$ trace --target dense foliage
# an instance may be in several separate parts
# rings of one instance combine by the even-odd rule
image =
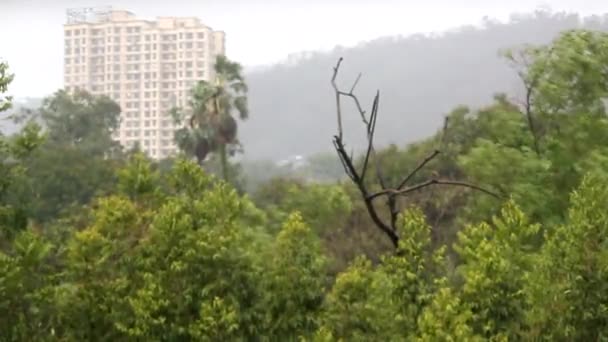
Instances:
[[[0,139],[0,341],[357,341],[608,340],[608,138],[608,119],[604,101],[608,94],[608,33],[579,30],[564,32],[550,45],[521,47],[505,54],[529,91],[522,103],[499,94],[492,105],[476,110],[462,106],[450,112],[448,129],[402,149],[395,145],[379,151],[372,167],[381,169],[387,178],[397,181],[436,147],[443,152],[415,177],[431,174],[450,179],[457,177],[492,188],[502,196],[496,200],[466,188],[429,188],[401,199],[398,226],[400,239],[396,250],[371,221],[353,184],[343,181],[318,183],[286,177],[269,180],[250,193],[240,193],[233,184],[214,176],[195,161],[181,158],[156,163],[137,152],[123,152],[110,139],[120,109],[108,98],[59,91],[44,102],[18,134]],[[3,66],[0,92],[4,92],[11,79]]]

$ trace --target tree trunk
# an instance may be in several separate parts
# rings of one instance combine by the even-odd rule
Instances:
[[[220,162],[222,177],[224,181],[228,183],[229,182],[229,178],[228,173],[229,173],[228,168],[228,164],[226,146],[225,144],[221,143],[219,146]]]

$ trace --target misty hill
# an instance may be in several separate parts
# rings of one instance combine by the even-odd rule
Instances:
[[[305,59],[295,64],[284,64],[248,73],[247,78],[250,88],[250,119],[242,125],[240,136],[245,146],[247,159],[267,158],[277,160],[293,154],[304,155],[327,151],[332,148],[331,138],[336,131],[335,98],[330,83],[332,68],[340,56],[344,57],[339,82],[347,91],[359,72],[364,73],[356,91],[368,109],[376,89],[381,91],[380,112],[376,139],[379,146],[389,143],[405,144],[432,134],[442,124],[443,116],[457,105],[464,104],[475,107],[488,103],[498,91],[516,95],[520,92],[520,85],[514,72],[499,54],[500,50],[526,44],[546,44],[562,31],[581,27],[604,30],[608,29],[608,15],[582,18],[575,14],[539,12],[533,14],[513,16],[508,23],[486,21],[482,28],[466,27],[439,35],[421,35],[382,38],[351,48],[337,48],[328,53],[308,54]],[[364,142],[363,128],[353,107],[348,104],[344,121],[347,142],[350,147],[360,148]]]
[[[24,109],[31,109],[40,107],[42,103],[43,99],[39,98],[17,98],[13,100],[11,108],[6,111],[7,112],[0,113],[0,134],[9,135],[15,133],[20,129],[22,125],[14,122],[12,119],[12,115],[18,113]]]

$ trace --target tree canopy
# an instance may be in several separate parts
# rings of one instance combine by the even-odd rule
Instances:
[[[608,33],[582,29],[563,32],[549,44],[518,46],[501,54],[526,91],[522,94],[497,93],[492,103],[480,108],[457,106],[448,114],[445,128],[412,144],[373,148],[370,128],[383,116],[378,95],[366,119],[367,154],[348,154],[340,131],[334,138],[339,156],[335,165],[320,157],[317,166],[332,176],[341,159],[347,177],[316,182],[311,176],[278,175],[245,192],[199,164],[192,155],[157,162],[136,151],[122,151],[111,139],[121,109],[111,100],[86,93],[57,92],[27,116],[26,125],[16,134],[0,138],[0,341],[457,341],[554,340],[595,341],[608,339],[608,148],[608,114],[604,103],[608,93]],[[242,90],[236,68],[223,74],[227,83]],[[231,101],[235,112],[223,107],[224,115],[239,112],[238,94],[214,99]],[[361,113],[342,106],[342,120],[361,119]],[[0,79],[4,92],[11,79],[6,68]],[[240,169],[226,159],[235,175]],[[350,98],[353,91],[335,89]],[[378,221],[392,229],[388,235]],[[479,191],[483,186],[497,196]]]

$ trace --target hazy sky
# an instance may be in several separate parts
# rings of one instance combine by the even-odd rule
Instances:
[[[62,86],[63,26],[66,8],[112,5],[113,8],[130,10],[138,16],[151,19],[157,16],[197,16],[205,23],[215,29],[225,30],[227,37],[227,53],[229,57],[247,66],[252,66],[273,63],[283,59],[290,53],[306,50],[330,49],[338,44],[347,46],[382,36],[446,30],[464,24],[476,24],[485,16],[505,20],[512,12],[526,12],[544,4],[555,10],[575,11],[583,14],[608,13],[608,0],[434,0],[224,0],[53,0],[0,0],[0,58],[8,61],[16,77],[11,87],[11,93],[18,97],[31,96],[45,96]]]

